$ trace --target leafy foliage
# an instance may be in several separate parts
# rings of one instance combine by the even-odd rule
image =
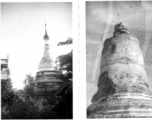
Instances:
[[[12,82],[10,78],[8,81],[4,83],[2,81],[2,107],[5,106],[5,107],[9,105],[12,105],[13,103],[13,102],[16,98],[17,97],[12,89]]]
[[[71,78],[72,78],[73,70],[73,66],[72,57],[73,51],[71,50],[72,51],[64,55],[60,55],[57,59],[56,62],[59,63],[59,70],[62,71],[63,71],[62,77],[62,81],[63,80],[65,81],[63,85],[59,88],[56,94],[56,95],[61,97],[61,98],[57,104],[53,107],[53,112],[54,110],[57,114],[58,112],[59,119],[72,119],[73,117],[73,94],[72,89],[73,89],[72,85],[72,81],[68,80]],[[71,38],[64,42],[61,42],[57,45],[67,45],[72,44],[72,40],[74,39]]]
[[[58,46],[67,45],[72,44],[73,39],[69,37],[66,41],[60,42],[59,41]]]
[[[62,76],[63,81],[64,80],[71,79],[72,78],[73,68],[73,60],[72,59],[73,53],[72,49],[71,52],[67,53],[68,54],[58,56],[56,60],[56,63],[59,63],[58,67],[60,71],[63,71],[64,72]],[[68,38],[67,41],[58,43],[58,45],[67,45],[72,44],[73,39],[72,38]]]
[[[58,117],[57,113],[52,110],[52,109],[54,105],[55,97],[53,99],[53,96],[39,96],[37,92],[34,91],[34,82],[33,84],[34,79],[35,78],[30,75],[27,75],[25,81],[24,79],[25,86],[23,90],[13,90],[12,87],[2,86],[4,88],[2,92],[2,118],[5,119],[53,119],[58,118]],[[10,85],[8,84],[8,86],[12,86]]]
[[[37,94],[34,90],[35,86],[34,81],[35,80],[34,77],[29,74],[30,75],[26,75],[26,79],[24,81],[24,86],[25,84],[24,89],[24,94],[27,96],[25,97],[29,97],[33,98],[37,96]]]
[[[10,106],[10,113],[8,117],[12,119],[12,118],[17,119],[30,119],[34,118],[32,119],[40,118],[39,113],[40,113],[39,108],[40,107],[36,105],[35,102],[36,101],[28,100],[25,101],[21,99],[17,100],[16,100],[12,106]]]

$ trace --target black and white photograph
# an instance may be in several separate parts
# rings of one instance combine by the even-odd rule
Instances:
[[[87,118],[147,118],[152,117],[152,26],[152,1],[86,1],[85,8],[86,6],[86,72],[86,82],[87,96],[86,100],[87,108]]]
[[[73,43],[72,8],[72,2],[1,2],[1,54],[1,118],[4,119],[73,119]]]
[[[0,49],[1,65],[1,119],[74,119],[78,120],[112,118],[152,118],[152,1],[127,1],[109,0],[105,1],[101,0],[47,0],[43,1],[39,0],[33,1],[25,0],[27,1],[12,1],[0,2],[1,16],[1,21],[0,25],[1,29]]]

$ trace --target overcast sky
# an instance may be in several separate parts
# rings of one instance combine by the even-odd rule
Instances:
[[[100,44],[102,41],[101,37],[104,32],[113,32],[114,30],[114,26],[118,21],[118,13],[119,15],[119,21],[121,21],[126,28],[139,39],[140,47],[143,53],[146,69],[147,74],[149,79],[149,84],[152,89],[152,26],[152,2],[139,2],[141,1],[134,2],[136,1],[132,2],[127,1],[123,2],[118,1],[116,2],[112,2],[110,5],[109,2],[104,2],[100,1],[102,2],[86,2],[86,61],[86,68],[87,77],[86,75],[87,81],[87,106],[91,104],[91,100],[92,96],[96,93],[97,89],[97,84],[99,73],[99,71],[100,61],[98,61],[97,52],[101,53]],[[108,34],[107,37],[111,37],[112,34]],[[92,77],[94,72],[95,77]],[[95,72],[93,71],[96,70]]]
[[[46,20],[47,27],[47,31],[50,39],[48,42],[50,45],[50,53],[54,60],[58,56],[62,54],[64,54],[70,51],[72,47],[71,45],[63,47],[57,47],[57,43],[61,41],[65,41],[68,37],[72,37],[72,3],[65,2],[65,3],[58,3],[53,2],[55,3],[1,3],[1,54],[1,58],[6,58],[9,53],[9,66],[11,74],[11,79],[13,80],[13,84],[15,88],[22,88],[23,86],[22,81],[25,79],[25,75],[31,73],[34,77],[38,69],[38,65],[43,55],[45,41],[44,43],[43,37],[45,33],[45,22]]]

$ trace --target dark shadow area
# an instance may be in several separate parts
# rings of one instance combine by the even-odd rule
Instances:
[[[98,89],[97,93],[93,96],[92,101],[93,102],[97,101],[99,98],[103,97],[108,96],[115,93],[116,91],[116,86],[113,82],[111,78],[109,78],[109,74],[108,71],[103,72],[99,77],[97,86],[98,88]]]

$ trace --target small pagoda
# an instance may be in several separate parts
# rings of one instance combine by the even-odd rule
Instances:
[[[52,92],[52,91],[55,92],[57,91],[59,87],[63,84],[63,81],[59,78],[61,78],[61,72],[60,72],[56,69],[55,64],[51,57],[49,50],[49,44],[47,43],[49,39],[49,37],[47,33],[46,27],[46,23],[45,26],[45,34],[43,40],[44,38],[45,44],[44,49],[44,53],[42,58],[38,66],[38,71],[36,75],[36,81],[35,79],[36,89],[34,89],[40,93],[45,94]]]

